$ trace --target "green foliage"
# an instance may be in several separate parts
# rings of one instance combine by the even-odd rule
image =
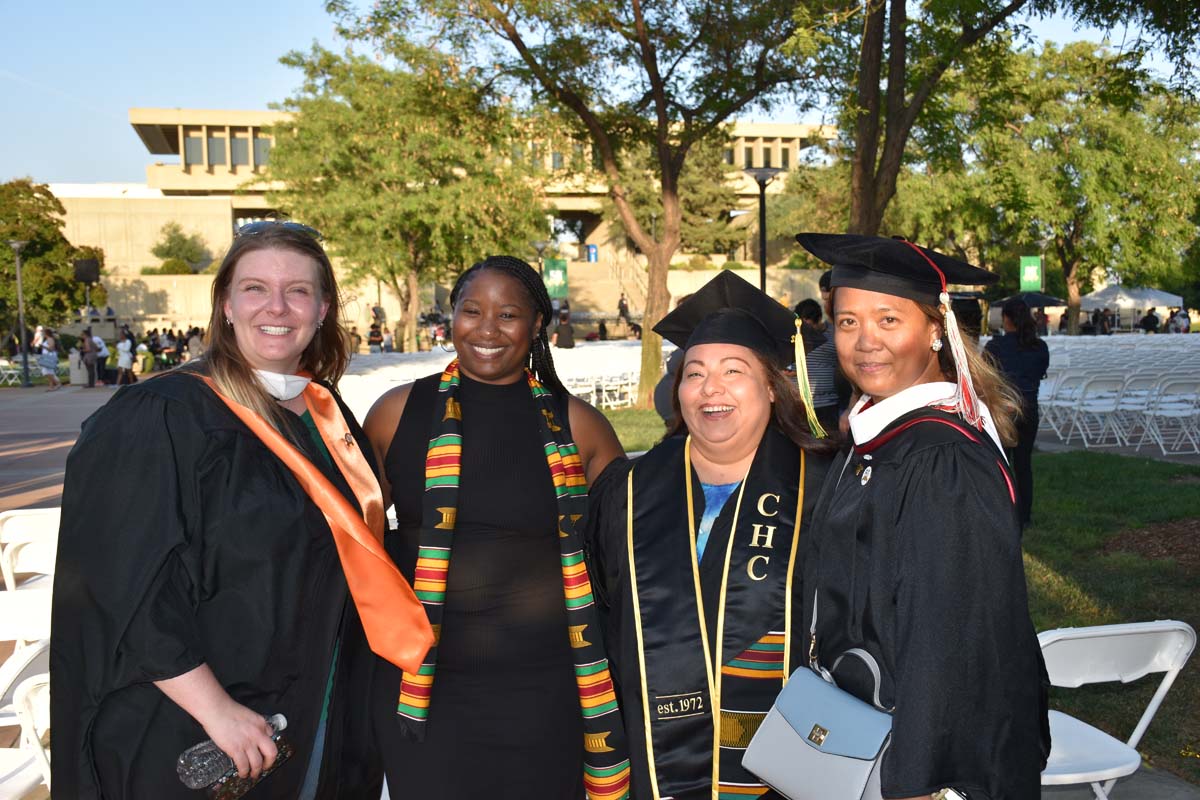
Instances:
[[[304,85],[284,106],[296,114],[292,120],[277,127],[269,171],[270,179],[283,182],[287,189],[270,195],[271,201],[296,218],[323,231],[326,247],[348,267],[350,283],[379,279],[393,289],[405,307],[404,339],[413,350],[418,283],[447,279],[489,253],[508,252],[523,256],[544,225],[543,207],[536,182],[509,160],[513,143],[522,136],[508,106],[494,102],[477,72],[460,69],[455,61],[432,52],[409,53],[410,59],[392,68],[355,55],[341,56],[315,46],[309,53],[291,52],[282,62],[303,71]]]
[[[151,250],[152,254],[164,262],[158,273],[143,273],[146,274],[192,274],[209,266],[213,258],[201,234],[187,234],[178,222],[167,222],[160,231],[160,239]],[[180,267],[178,261],[188,268],[186,272],[177,271]]]
[[[721,269],[736,270],[746,269],[746,266],[739,261],[733,260],[728,260],[720,266]]]
[[[388,53],[448,51],[466,69],[478,70],[526,108],[546,108],[568,122],[576,136],[590,144],[593,161],[603,177],[627,235],[649,261],[642,355],[641,403],[650,403],[653,367],[661,361],[661,339],[650,330],[668,311],[667,270],[684,237],[684,197],[680,179],[694,146],[714,136],[729,121],[752,106],[767,111],[785,96],[803,106],[819,89],[810,79],[808,55],[785,54],[780,47],[795,34],[797,23],[779,3],[760,0],[650,4],[589,0],[517,0],[513,4],[485,0],[466,4],[452,0],[378,0],[360,14],[351,0],[327,0],[326,7],[341,18],[343,31]],[[648,230],[635,214],[620,162],[623,156],[649,152],[663,214],[655,230]],[[804,5],[820,6],[819,0],[803,0]]]
[[[1049,277],[1047,291],[1064,293],[1074,303],[1088,289],[1093,268],[1130,284],[1175,285],[1196,280],[1197,272],[1189,273],[1184,253],[1200,236],[1196,210],[1200,201],[1200,170],[1192,155],[1200,134],[1200,114],[1192,104],[1151,81],[1125,57],[1113,55],[1088,42],[1058,48],[1048,45],[1040,54],[1017,52],[950,79],[956,94],[944,99],[939,131],[922,131],[944,143],[919,170],[901,172],[899,193],[883,222],[883,229],[944,250],[1002,274],[996,295],[1016,290],[1019,255],[1045,253]],[[946,139],[960,147],[956,161]]]
[[[666,433],[666,428],[662,418],[655,411],[647,409],[609,409],[602,411],[613,426],[614,430],[626,453],[630,453],[648,450],[660,441]]]
[[[727,177],[729,168],[724,162],[723,152],[728,143],[726,135],[722,133],[694,145],[679,177],[679,199],[682,209],[680,227],[681,249],[697,254],[729,253],[740,246],[746,238],[748,228],[732,226],[729,212],[737,207],[739,197]],[[655,235],[665,223],[661,184],[650,148],[642,147],[627,155],[621,166],[622,185],[626,187],[625,197],[639,226]],[[606,198],[603,211],[604,219],[610,223],[614,238],[623,242],[630,238],[617,207],[611,198]]]
[[[714,270],[718,267],[705,256],[696,254],[690,257],[686,262],[685,269],[692,271]]]
[[[73,260],[96,257],[103,267],[103,252],[97,248],[72,246],[62,232],[65,209],[47,186],[23,177],[0,185],[0,329],[7,331],[15,328],[18,314],[17,285],[13,251],[7,245],[8,240],[21,240],[29,242],[21,251],[22,281],[27,325],[31,328],[39,324],[56,327],[76,313],[85,304],[86,286],[74,280]],[[106,300],[106,293],[102,286],[92,287],[92,303],[101,308]]]
[[[148,275],[187,275],[194,274],[192,267],[189,263],[181,258],[169,257],[158,267],[145,267],[141,270],[141,274]]]

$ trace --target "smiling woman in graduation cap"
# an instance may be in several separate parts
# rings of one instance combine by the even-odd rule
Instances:
[[[894,709],[891,741],[882,765],[881,785],[883,798],[925,797],[950,787],[973,800],[1013,800],[1039,796],[1039,777],[1049,745],[1041,655],[1028,611],[1013,479],[1001,445],[1013,436],[1014,393],[974,348],[965,346],[947,294],[947,284],[979,285],[994,282],[995,275],[903,240],[851,235],[801,234],[796,238],[809,252],[832,266],[830,307],[840,365],[862,395],[849,414],[852,448],[833,466],[814,513],[813,532],[804,550],[804,623],[807,630],[815,614],[815,652],[842,688],[871,703],[876,682],[861,659],[837,657],[854,647],[867,651],[879,665],[880,704]]]
[[[813,436],[820,426],[782,366],[799,360],[797,374],[805,375],[794,314],[731,272],[724,272],[675,309],[654,330],[685,350],[675,389],[675,433],[634,462],[614,462],[593,487],[587,540],[606,624],[605,633],[632,754],[632,798],[709,798],[728,794],[760,796],[768,789],[740,765],[743,752],[801,654],[797,547],[809,526],[810,511],[828,465],[828,443]]]

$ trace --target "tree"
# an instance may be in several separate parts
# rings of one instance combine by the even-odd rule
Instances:
[[[602,2],[595,0],[486,0],[465,4],[452,0],[380,0],[361,16],[353,10],[351,0],[328,0],[327,7],[341,18],[346,33],[380,43],[409,42],[419,47],[444,48],[464,63],[477,64],[501,85],[534,103],[544,102],[573,122],[579,135],[588,139],[623,229],[648,261],[648,294],[645,312],[639,397],[647,408],[661,370],[661,339],[650,330],[668,310],[667,271],[684,237],[681,173],[694,146],[716,133],[727,121],[756,104],[765,108],[787,91],[807,90],[807,54],[797,36],[798,23],[776,3],[759,0],[684,0],[670,3]],[[651,152],[662,214],[651,231],[638,219],[622,169],[621,153],[635,153],[639,147]],[[789,39],[797,44],[790,57],[780,50]]]
[[[803,56],[813,52],[813,41],[819,41],[821,86],[839,103],[840,131],[849,146],[851,198],[849,233],[877,234],[895,192],[913,129],[939,91],[941,82],[953,66],[962,66],[973,58],[985,58],[1008,47],[997,39],[1008,31],[1025,32],[1016,22],[1021,18],[1041,18],[1060,11],[1082,23],[1110,29],[1115,23],[1143,31],[1127,47],[1132,58],[1139,60],[1154,47],[1162,48],[1178,67],[1181,82],[1195,82],[1188,63],[1200,39],[1200,18],[1190,3],[1138,0],[934,0],[916,5],[900,0],[860,0],[849,7],[811,17],[803,7],[798,13],[811,21],[796,31],[794,45]]]
[[[723,133],[696,145],[679,176],[681,216],[680,229],[680,247],[689,252],[701,254],[728,253],[743,244],[748,230],[731,226],[730,212],[738,206],[738,196],[729,181],[724,156],[726,137]],[[655,234],[660,220],[664,218],[661,190],[654,165],[653,153],[642,147],[623,159],[622,180],[627,189],[626,197],[639,225]],[[613,226],[614,232],[622,241],[631,240],[615,204],[609,199],[604,206],[604,217]]]
[[[315,46],[310,53],[290,53],[282,62],[304,71],[303,89],[284,106],[296,114],[291,121],[277,126],[269,171],[269,179],[285,183],[285,190],[270,194],[271,201],[301,221],[322,231],[331,254],[343,260],[351,284],[372,278],[386,283],[402,303],[401,342],[415,350],[420,282],[446,278],[490,253],[525,251],[545,223],[537,183],[511,158],[512,144],[522,136],[507,105],[494,103],[476,74],[435,53],[399,48],[393,54],[400,62],[394,69],[355,55],[340,56]]]
[[[72,317],[85,304],[86,286],[75,281],[73,263],[76,259],[95,258],[103,264],[103,252],[97,248],[72,246],[63,233],[65,209],[46,185],[34,183],[29,177],[0,184],[0,328],[6,331],[15,330],[18,316],[17,287],[13,251],[6,245],[10,239],[29,242],[21,251],[22,277],[26,322],[31,327],[39,324],[56,326]],[[92,290],[92,303],[99,306],[106,301],[106,292],[101,285]]]
[[[991,64],[986,73],[969,70],[950,79],[958,91],[946,98],[941,135],[923,130],[923,138],[944,143],[940,152],[916,149],[926,159],[923,169],[902,169],[897,202],[892,204],[880,227],[1001,273],[1006,290],[1015,290],[1018,255],[1046,251],[1056,271],[1048,274],[1048,290],[1064,293],[1073,311],[1096,269],[1125,282],[1180,286],[1197,277],[1185,254],[1200,237],[1200,169],[1193,152],[1200,137],[1200,115],[1193,103],[1149,80],[1128,56],[1116,56],[1089,42],[1063,47],[1046,46],[1041,53],[1013,52]]]
[[[201,271],[213,261],[213,257],[203,237],[199,234],[186,234],[178,222],[168,222],[161,228],[159,240],[151,250],[152,254],[164,262],[159,274],[182,274],[174,271],[165,271],[166,269],[177,270],[177,264],[169,265],[165,262],[183,262],[190,268],[188,273],[196,273]]]

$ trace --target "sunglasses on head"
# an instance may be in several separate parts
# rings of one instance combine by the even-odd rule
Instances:
[[[305,234],[319,241],[323,241],[323,235],[312,227],[293,221],[261,220],[245,224],[237,229],[236,236],[246,236],[259,234],[277,227]]]

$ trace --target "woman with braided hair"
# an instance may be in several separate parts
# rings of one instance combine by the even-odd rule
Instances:
[[[494,255],[464,271],[451,293],[451,337],[456,354],[445,370],[384,394],[370,411],[364,426],[383,466],[384,495],[394,502],[399,528],[384,544],[421,599],[440,640],[417,673],[404,672],[378,659],[372,685],[374,725],[393,796],[455,798],[542,798],[566,800],[625,797],[629,774],[623,733],[576,526],[587,507],[587,483],[623,452],[611,427],[599,412],[566,392],[555,372],[546,332],[553,310],[541,277],[523,260]]]

